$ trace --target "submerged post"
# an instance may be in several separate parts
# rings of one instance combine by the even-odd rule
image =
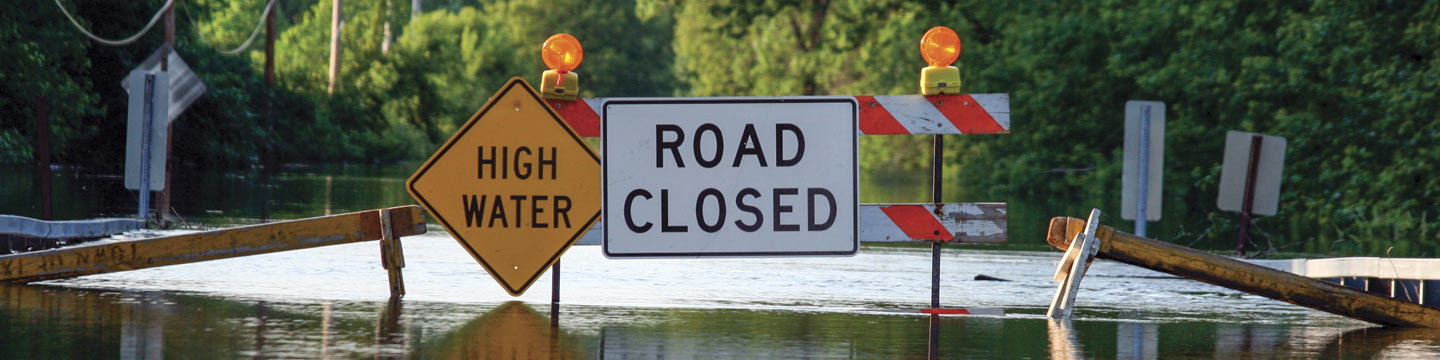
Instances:
[[[1094,239],[1099,241],[1096,256],[1175,275],[1347,317],[1388,326],[1440,328],[1440,309],[1399,300],[1230,258],[1116,231],[1108,226],[1099,226]],[[1087,226],[1086,221],[1077,218],[1055,217],[1050,222],[1046,241],[1057,249],[1068,250],[1072,244],[1072,239]]]

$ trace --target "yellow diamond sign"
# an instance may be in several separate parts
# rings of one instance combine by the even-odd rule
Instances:
[[[599,219],[601,200],[601,169],[598,156],[540,97],[527,82],[517,76],[511,79],[407,180],[408,191],[512,296],[519,296]]]

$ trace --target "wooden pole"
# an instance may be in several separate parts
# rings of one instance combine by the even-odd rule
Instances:
[[[36,177],[40,188],[41,220],[53,220],[51,192],[50,153],[48,116],[49,114],[48,99],[42,95],[37,97],[36,112],[36,124],[37,128],[35,149],[36,163]]]
[[[328,93],[332,94],[334,93],[339,74],[341,50],[342,14],[342,0],[332,0],[332,31],[329,64],[329,76]]]
[[[166,156],[164,176],[165,186],[156,200],[157,219],[164,225],[168,224],[171,218],[171,198],[172,190],[171,181],[173,170],[173,162],[168,158],[173,152],[175,139],[173,135],[173,121],[169,121],[169,115],[167,111],[167,126],[166,146],[164,156]],[[164,41],[172,52],[175,48],[175,35],[174,4],[164,14]],[[168,72],[168,53],[161,55],[161,70]]]
[[[275,44],[275,14],[277,10],[273,9],[266,16],[265,24],[266,28],[264,74],[264,80],[266,87],[265,121],[268,136],[264,140],[262,164],[267,182],[275,169],[275,164],[273,144],[275,144],[274,137],[274,101],[273,87],[275,80],[274,62]],[[268,197],[266,203],[268,209]]]
[[[1389,298],[1331,283],[1269,268],[1160,241],[1140,237],[1115,230],[1108,226],[1099,226],[1095,238],[1100,240],[1097,256],[1149,269],[1179,276],[1339,315],[1388,326],[1440,328],[1440,309]],[[1055,217],[1050,222],[1046,242],[1058,249],[1067,250],[1072,239],[1086,227],[1086,221],[1077,218]]]
[[[274,84],[275,78],[274,68],[275,24],[275,9],[272,9],[266,16],[266,25],[264,76],[264,81],[268,88]]]
[[[0,257],[0,282],[23,283],[197,262],[381,239],[383,234],[379,211],[371,210],[352,213],[217,230],[182,235],[69,247],[55,250],[30,252]],[[423,211],[414,205],[386,209],[392,213],[392,235],[396,237],[422,234],[426,232]]]

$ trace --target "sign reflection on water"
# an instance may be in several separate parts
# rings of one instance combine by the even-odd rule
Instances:
[[[264,301],[160,292],[97,291],[51,286],[0,285],[0,359],[69,358],[225,358],[232,357],[365,358],[661,358],[718,357],[743,358],[919,358],[926,354],[926,317],[901,313],[614,307],[568,305],[560,328],[551,328],[547,317],[523,303],[470,303],[307,300]],[[1286,323],[1249,324],[1197,319],[1143,322],[1097,320],[1058,322],[1038,318],[1040,309],[1030,309],[1030,314],[1003,318],[942,317],[941,353],[958,358],[1064,358],[1287,357],[1320,358],[1390,356],[1412,358],[1440,357],[1440,333],[1426,329],[1353,328]],[[1113,314],[1082,310],[1081,318],[1113,318]]]
[[[470,321],[452,335],[441,341],[442,357],[447,358],[480,359],[570,359],[580,357],[581,351],[571,346],[577,342],[571,337],[564,334],[561,329],[550,326],[550,320],[522,302],[513,301],[504,303],[485,314]]]

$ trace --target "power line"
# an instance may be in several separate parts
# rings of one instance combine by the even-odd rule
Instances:
[[[246,41],[238,47],[232,50],[222,50],[216,49],[216,51],[226,55],[236,55],[247,49],[253,42],[263,28],[267,17],[273,8],[277,0],[270,0],[262,13],[255,29]],[[214,44],[204,37],[203,32],[199,31],[198,26],[190,16],[187,11],[182,8],[191,22],[196,24],[198,33],[200,34],[202,40],[214,48]]]
[[[167,0],[160,10],[154,15],[147,25],[136,34],[127,38],[119,40],[111,40],[102,38],[92,33],[79,24],[78,22],[58,0],[54,0],[55,4],[77,29],[94,41],[111,46],[123,46],[134,42],[149,31],[158,21],[161,17],[173,4],[175,0]]]

